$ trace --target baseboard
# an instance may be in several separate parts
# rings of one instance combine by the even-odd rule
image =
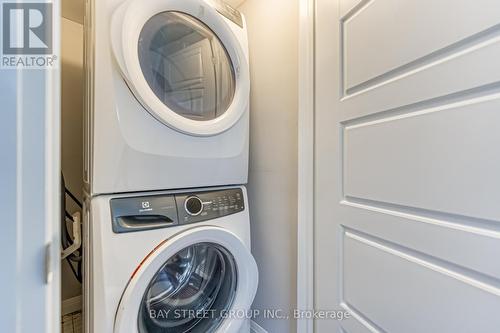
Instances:
[[[68,314],[80,311],[82,310],[82,304],[83,300],[81,295],[65,300],[62,301],[61,312],[62,316],[68,315]]]
[[[255,322],[253,321],[251,321],[251,332],[254,333],[268,333],[267,331]]]

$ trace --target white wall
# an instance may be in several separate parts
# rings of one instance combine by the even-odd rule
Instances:
[[[83,61],[83,25],[62,17],[62,99],[61,103],[62,111],[62,169],[65,177],[66,185],[81,201],[83,184],[82,178],[83,174]],[[67,299],[81,294],[81,286],[74,277],[66,261],[62,262],[62,298]],[[67,203],[69,212],[71,213],[78,209],[67,196]]]
[[[252,247],[260,272],[260,284],[254,304],[254,309],[274,309],[293,310],[296,306],[297,171],[298,101],[298,0],[247,0],[239,8],[246,17],[249,29],[250,59],[252,81],[251,104],[251,129],[249,194],[252,229]],[[270,333],[289,333],[295,331],[296,324],[294,320],[272,320],[259,317],[255,321]]]

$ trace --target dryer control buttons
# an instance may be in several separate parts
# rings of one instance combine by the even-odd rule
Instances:
[[[189,215],[193,216],[197,216],[201,214],[203,210],[204,205],[202,201],[199,197],[195,196],[190,196],[185,200],[184,205],[185,210]]]

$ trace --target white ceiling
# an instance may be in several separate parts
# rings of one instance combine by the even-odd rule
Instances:
[[[83,24],[84,0],[62,0],[62,12],[64,17],[70,20],[78,22]],[[245,0],[226,0],[224,1],[233,7],[236,8],[242,4]]]

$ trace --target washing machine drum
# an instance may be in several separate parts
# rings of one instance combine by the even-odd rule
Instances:
[[[224,248],[216,244],[202,243],[190,246],[180,251],[170,258],[158,272],[148,287],[141,304],[138,321],[138,328],[140,333],[171,332],[198,332],[202,333],[211,332],[218,327],[232,304],[236,293],[237,281],[236,265],[233,256]]]
[[[216,332],[237,333],[246,319],[246,315],[253,301],[258,283],[258,272],[255,260],[240,238],[231,232],[217,227],[198,227],[183,232],[165,241],[154,249],[142,262],[133,275],[126,287],[119,304],[115,320],[114,333],[185,333],[189,332],[200,333],[212,333]]]
[[[214,9],[202,0],[152,0],[145,4],[143,0],[129,0],[122,5],[113,16],[112,25],[112,40],[114,53],[124,78],[135,96],[152,115],[165,124],[187,134],[206,136],[218,134],[230,128],[237,122],[248,105],[249,91],[248,63],[240,42],[224,18]]]

